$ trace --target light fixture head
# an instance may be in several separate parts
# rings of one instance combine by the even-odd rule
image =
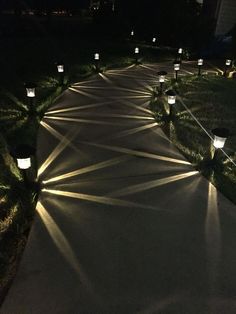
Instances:
[[[16,158],[18,168],[21,169],[25,170],[31,167],[31,156],[35,154],[35,149],[30,146],[25,144],[22,144],[18,146],[11,152],[12,157]]]
[[[226,59],[225,65],[228,66],[230,66],[232,61],[231,59]]]
[[[173,90],[169,90],[166,92],[168,104],[171,105],[175,104],[176,102],[176,92]]]
[[[35,97],[35,94],[36,84],[32,83],[29,83],[25,84],[25,85],[27,97],[31,98]]]
[[[183,48],[179,48],[178,51],[179,54],[182,54],[183,52]]]
[[[95,53],[94,55],[94,59],[97,60],[101,59],[100,58],[100,57],[99,53]]]
[[[159,78],[159,82],[162,83],[165,81],[165,76],[166,78],[167,72],[165,71],[160,71],[158,72],[157,73],[157,74]]]
[[[156,37],[153,37],[152,42],[155,43],[156,41]]]
[[[198,66],[202,66],[203,64],[203,59],[198,59]]]
[[[63,62],[59,62],[58,61],[57,66],[58,73],[63,73],[64,71],[64,63]]]
[[[180,69],[180,62],[176,61],[174,63],[174,69],[175,71],[179,71]]]
[[[139,54],[139,48],[137,46],[135,49],[135,54]]]
[[[219,149],[223,148],[226,140],[229,136],[230,133],[228,129],[224,128],[216,128],[212,130],[212,132],[214,136],[213,143],[213,145],[216,149],[221,148]]]
[[[134,36],[134,31],[132,30],[131,32],[131,36]]]

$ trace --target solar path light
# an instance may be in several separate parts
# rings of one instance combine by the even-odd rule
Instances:
[[[198,59],[198,63],[197,61],[198,67],[198,76],[201,76],[201,69],[203,65],[203,59]]]
[[[178,72],[180,69],[180,62],[176,60],[175,62],[174,60],[174,65],[175,77],[176,83],[178,79]]]
[[[226,59],[225,64],[224,74],[223,72],[224,77],[227,77],[227,74],[228,70],[232,63],[232,60],[230,59]]]
[[[214,136],[213,141],[213,145],[215,149],[214,154],[212,160],[215,161],[216,161],[219,150],[223,148],[227,139],[229,136],[229,130],[225,128],[216,128],[212,130],[212,132]]]
[[[172,117],[173,113],[173,106],[175,105],[176,101],[176,93],[175,91],[170,89],[171,90],[169,90],[166,92],[168,104],[169,104],[169,117]]]
[[[94,55],[95,67],[96,72],[99,72],[99,63],[100,57],[99,53],[95,53]]]
[[[138,64],[139,48],[137,47],[136,47],[134,52],[135,54],[135,63]]]
[[[59,74],[59,84],[62,85],[64,84],[64,63],[62,62],[58,62],[57,65],[57,70]]]
[[[160,85],[160,92],[161,96],[163,92],[163,87],[165,80],[165,76],[166,78],[167,72],[165,71],[159,71],[158,73],[157,71],[158,78]]]
[[[36,95],[35,90],[36,92],[36,84],[32,83],[27,83],[26,85],[25,83],[26,93],[26,94],[29,99],[30,110],[32,111],[33,109],[34,100]]]

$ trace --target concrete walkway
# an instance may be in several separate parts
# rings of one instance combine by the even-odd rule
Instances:
[[[215,190],[213,186],[200,176],[169,141],[155,122],[149,109],[150,90],[156,83],[155,72],[163,69],[158,65],[146,65],[122,70],[113,70],[86,81],[76,84],[64,93],[43,119],[38,138],[39,177],[43,185],[34,222],[18,273],[0,311],[3,314],[126,314],[138,313],[199,314],[236,313],[236,207]],[[186,72],[191,66],[186,65]]]

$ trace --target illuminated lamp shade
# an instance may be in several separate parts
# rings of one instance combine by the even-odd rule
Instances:
[[[226,63],[225,61],[226,66],[230,66],[232,61],[233,60],[227,59],[226,58]]]
[[[27,145],[23,144],[18,146],[12,151],[11,155],[17,160],[17,165],[19,169],[21,169],[25,170],[31,167],[31,156],[35,154],[35,150],[31,147]]]
[[[179,48],[178,51],[179,54],[182,54],[183,53],[183,49],[181,48]]]
[[[61,62],[57,64],[57,67],[58,73],[63,73],[64,71],[64,64]]]
[[[176,102],[176,94],[174,90],[168,90],[166,93],[169,106],[170,105],[174,105]]]
[[[25,84],[26,91],[27,97],[31,98],[35,97],[35,94],[36,84],[32,83],[27,83],[29,84]]]
[[[229,136],[229,130],[225,128],[216,128],[212,130],[212,132],[214,136],[213,142],[213,146],[217,149],[220,148],[221,150],[224,146],[226,140]]]
[[[158,78],[159,76],[159,81],[160,83],[164,83],[165,82],[165,78],[167,74],[167,72],[165,71],[159,71],[158,73],[157,71]]]
[[[198,66],[202,66],[203,64],[203,59],[198,59]]]
[[[97,60],[101,59],[100,58],[100,57],[99,53],[95,53],[94,55],[94,59]]]
[[[174,62],[174,69],[175,71],[179,71],[180,69],[180,63],[178,62]]]
[[[153,37],[152,42],[155,43],[156,41],[156,37]]]
[[[139,48],[137,46],[135,49],[135,54],[138,54],[139,52]]]

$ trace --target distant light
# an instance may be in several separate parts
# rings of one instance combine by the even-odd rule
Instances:
[[[156,37],[153,37],[152,42],[155,43],[156,41]]]
[[[35,97],[35,91],[36,85],[32,83],[27,84],[25,85],[27,96],[27,97],[31,98]]]
[[[203,64],[203,59],[198,59],[198,66],[202,66]]]
[[[95,60],[99,60],[100,58],[100,57],[99,53],[95,53],[94,58]]]
[[[232,61],[233,60],[227,59],[226,58],[226,63],[224,63],[228,66],[230,66]]]
[[[183,49],[181,48],[179,48],[178,51],[179,54],[182,54],[183,53]]]
[[[174,69],[175,71],[179,71],[180,69],[180,63],[178,62],[174,62]]]
[[[139,48],[137,46],[135,49],[135,54],[139,54]]]
[[[217,128],[213,130],[212,131],[212,132],[214,136],[213,145],[216,149],[221,148],[223,148],[226,140],[228,138],[229,134],[229,130],[225,128]]]
[[[57,69],[59,73],[63,73],[64,71],[64,64],[60,63],[57,64]]]
[[[132,30],[131,32],[131,36],[134,36],[134,31]]]

